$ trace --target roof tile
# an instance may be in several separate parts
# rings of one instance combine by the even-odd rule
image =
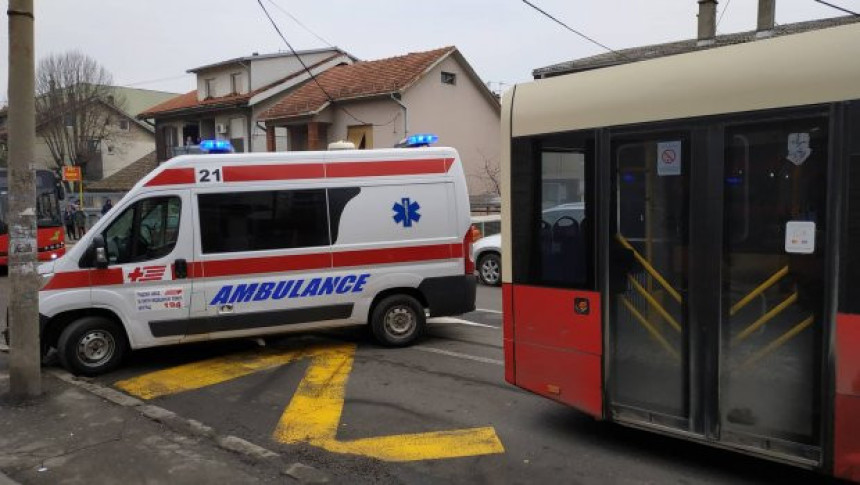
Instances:
[[[454,52],[456,47],[445,47],[438,49],[378,60],[358,62],[350,65],[343,65],[332,68],[316,76],[317,82],[308,82],[286,96],[273,106],[261,114],[260,120],[282,119],[316,113],[328,103],[327,93],[335,101],[339,101],[368,96],[397,92],[409,86],[429,68],[444,57]]]

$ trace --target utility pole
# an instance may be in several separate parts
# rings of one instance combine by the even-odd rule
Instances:
[[[9,150],[9,207],[7,216],[9,240],[8,258],[10,291],[8,313],[10,337],[10,391],[13,399],[26,400],[41,394],[38,293],[36,206],[34,162],[35,130],[34,0],[9,0],[8,8],[9,28],[9,126],[8,130]]]

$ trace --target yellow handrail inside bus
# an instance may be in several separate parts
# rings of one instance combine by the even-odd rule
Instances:
[[[730,316],[734,316],[737,312],[762,293],[771,287],[789,272],[789,268],[787,265],[781,269],[731,307],[730,312]]]
[[[616,233],[616,238],[622,246],[631,251],[636,259],[646,270],[652,277],[657,280],[678,303],[683,303],[683,300],[681,296],[660,274],[649,262],[636,251],[633,247],[620,233]]]
[[[652,324],[632,305],[626,297],[620,296],[619,298],[635,318],[657,341],[670,355],[677,360],[680,360],[680,356],[676,350],[672,346]]]
[[[749,336],[749,335],[772,319],[777,315],[784,310],[798,299],[798,293],[795,292],[778,305],[763,315],[737,335],[732,342],[733,344],[737,344]]]
[[[650,293],[648,293],[646,289],[630,275],[628,273],[628,279],[632,285],[643,298],[654,307],[654,308],[676,331],[681,332],[681,326]]]
[[[740,370],[754,364],[774,351],[812,324],[814,320],[814,316],[810,316],[789,330],[756,353],[748,359],[735,370]]]

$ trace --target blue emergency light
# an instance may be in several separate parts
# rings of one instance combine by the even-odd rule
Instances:
[[[403,144],[403,146],[410,147],[418,147],[427,146],[438,141],[438,136],[434,134],[416,134],[408,137]]]
[[[228,140],[223,140],[211,139],[209,140],[202,140],[199,145],[200,150],[210,154],[219,153],[231,153],[234,151],[232,145]]]

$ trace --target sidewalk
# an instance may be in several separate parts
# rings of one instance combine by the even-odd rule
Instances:
[[[43,395],[34,402],[23,405],[10,404],[8,393],[8,354],[0,351],[0,483],[45,484],[120,484],[281,483],[325,483],[325,476],[313,468],[284,462],[280,456],[236,438],[216,436],[212,429],[198,423],[188,423],[168,411],[142,403],[115,391],[75,380],[61,371],[43,368]],[[192,431],[184,433],[182,427],[187,427]],[[107,400],[93,393],[105,395]]]

